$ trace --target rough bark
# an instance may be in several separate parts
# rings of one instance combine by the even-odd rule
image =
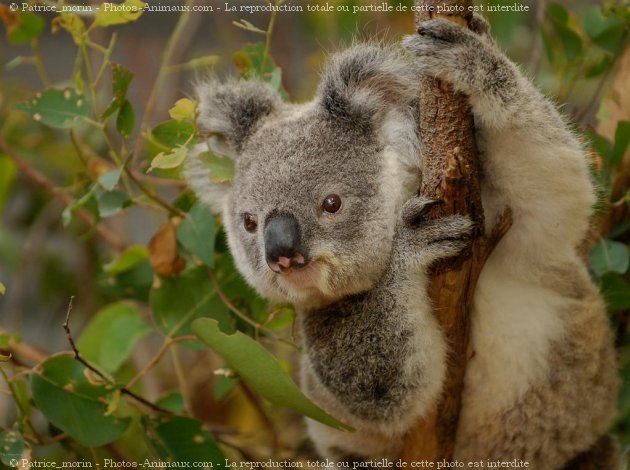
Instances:
[[[476,224],[476,231],[470,251],[458,259],[437,267],[429,290],[437,317],[446,336],[449,347],[449,364],[441,401],[435,411],[423,420],[406,436],[402,457],[403,461],[439,461],[452,459],[467,360],[472,353],[469,348],[470,313],[474,291],[482,267],[494,246],[509,227],[510,219],[507,212],[489,237],[484,236],[484,216],[481,201],[478,162],[472,113],[465,96],[454,92],[448,84],[432,78],[423,78],[419,109],[419,129],[423,145],[422,181],[420,191],[424,196],[445,202],[434,208],[433,217],[441,217],[452,214],[468,215]],[[416,26],[423,21],[440,16],[467,27],[471,14],[467,9],[473,2],[468,0],[416,0],[418,6],[433,7],[433,11],[416,12]],[[437,15],[437,6],[463,7],[463,12],[451,15]]]

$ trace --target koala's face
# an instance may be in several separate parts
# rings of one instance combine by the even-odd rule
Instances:
[[[337,128],[323,116],[311,111],[300,117],[274,120],[264,124],[247,142],[238,161],[235,179],[224,212],[229,242],[239,267],[249,281],[264,295],[274,300],[308,304],[330,301],[369,288],[381,273],[388,261],[395,222],[391,201],[387,200],[391,188],[382,188],[384,178],[383,149],[370,134]]]
[[[300,106],[283,104],[273,90],[259,82],[241,82],[224,85],[212,84],[201,90],[201,125],[215,135],[220,135],[236,162],[235,178],[220,204],[231,250],[238,267],[250,284],[271,300],[307,307],[325,304],[372,287],[388,266],[399,206],[410,194],[410,179],[417,177],[417,163],[410,172],[401,161],[401,154],[416,146],[415,142],[405,142],[397,146],[388,143],[388,138],[414,140],[414,124],[404,105],[390,112],[392,105],[371,82],[369,91],[361,88],[354,75],[363,73],[363,79],[375,79],[365,71],[375,74],[377,65],[386,66],[390,51],[366,47],[332,64],[314,101]],[[199,168],[189,167],[188,177],[200,196],[216,207],[216,191],[207,189],[207,171],[200,176]],[[393,86],[405,89],[398,81]]]

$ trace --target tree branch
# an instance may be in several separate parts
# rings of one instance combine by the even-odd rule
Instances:
[[[475,287],[483,265],[498,242],[511,224],[510,212],[506,211],[498,224],[489,236],[485,236],[483,207],[481,203],[480,180],[472,112],[465,96],[454,92],[448,84],[434,78],[422,78],[419,112],[419,131],[423,145],[421,194],[429,198],[444,201],[432,210],[431,216],[436,218],[454,214],[468,215],[476,224],[473,242],[469,252],[457,259],[437,266],[429,290],[436,314],[449,346],[448,367],[441,400],[436,410],[420,422],[405,438],[402,459],[407,462],[426,460],[433,461],[452,460],[467,361],[471,354],[469,347],[470,313]],[[462,12],[457,16],[443,16],[447,19],[466,27],[471,18],[468,7],[472,5],[472,0],[423,0],[415,3],[426,8],[416,13],[416,27],[423,21],[436,17],[437,6],[459,7]]]
[[[0,149],[12,160],[25,176],[42,188],[46,192],[61,202],[65,206],[72,204],[72,199],[69,195],[57,188],[44,176],[26,162],[4,139],[0,138]],[[98,236],[107,243],[115,250],[119,252],[123,251],[126,247],[126,243],[116,234],[105,227],[97,223],[92,215],[86,210],[79,208],[74,212],[86,225],[94,230]]]
[[[75,343],[69,327],[69,321],[72,310],[74,296],[72,296],[69,302],[63,327],[65,331],[69,343],[74,354],[74,358],[91,371],[107,382],[111,380],[93,366],[80,355]],[[154,411],[170,415],[174,413],[153,403],[131,391],[126,387],[122,387],[120,390],[121,393],[130,397]]]

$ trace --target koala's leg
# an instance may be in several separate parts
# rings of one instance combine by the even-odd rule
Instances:
[[[562,246],[572,248],[580,242],[587,229],[595,194],[589,178],[587,159],[581,146],[555,108],[499,49],[485,33],[487,29],[481,18],[475,17],[475,28],[480,34],[465,30],[445,20],[437,19],[421,23],[417,36],[408,36],[403,43],[406,49],[417,57],[417,64],[422,74],[443,79],[451,83],[455,89],[468,95],[475,116],[483,169],[482,196],[488,219],[488,230],[492,227],[493,219],[505,206],[510,206],[513,211],[514,224],[509,234],[520,234],[514,240],[519,252],[528,257],[547,259],[558,255],[558,240],[562,240]]]
[[[438,259],[455,255],[467,245],[472,225],[468,219],[458,216],[426,221],[424,215],[432,202],[421,198],[413,198],[404,205],[394,244],[391,265],[373,290],[346,299],[323,309],[302,313],[300,320],[307,351],[303,366],[303,386],[310,397],[326,410],[357,429],[357,433],[342,433],[313,422],[309,423],[310,434],[323,456],[336,460],[355,461],[362,458],[397,457],[403,436],[438,400],[442,387],[446,361],[446,344],[426,294],[427,268]]]

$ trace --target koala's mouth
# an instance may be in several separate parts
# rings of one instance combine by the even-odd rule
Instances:
[[[317,265],[317,262],[312,261],[296,266],[292,266],[277,272],[276,277],[284,283],[290,284],[293,288],[306,288],[319,287],[321,280],[321,272]]]

